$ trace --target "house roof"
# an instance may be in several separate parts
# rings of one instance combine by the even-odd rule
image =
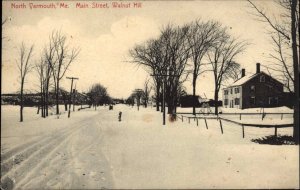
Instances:
[[[257,76],[257,73],[256,73],[252,75],[248,75],[241,78],[237,80],[232,84],[229,86],[239,86],[247,82],[256,76]]]
[[[281,82],[275,79],[271,76],[262,71],[259,73],[257,73],[250,75],[245,76],[237,80],[232,84],[229,86],[227,87],[239,86],[244,84],[257,76],[262,73],[265,75],[267,75],[271,77],[271,78],[275,80],[281,84],[282,84]]]

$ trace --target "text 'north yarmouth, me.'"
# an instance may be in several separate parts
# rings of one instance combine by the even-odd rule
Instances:
[[[106,2],[96,1],[94,2],[49,2],[45,3],[39,2],[15,2],[11,3],[11,9],[66,9],[70,8],[83,9],[89,9],[87,8],[96,9],[106,9],[110,8],[117,9],[123,9],[138,8],[142,8],[143,5],[142,2],[122,2],[118,1],[118,2],[113,1],[111,2]]]

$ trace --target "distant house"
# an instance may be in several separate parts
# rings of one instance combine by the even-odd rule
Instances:
[[[275,107],[282,106],[286,104],[287,95],[283,91],[283,84],[269,75],[261,71],[260,70],[260,63],[256,63],[256,73],[252,75],[245,76],[245,69],[242,69],[242,77],[236,81],[228,87],[223,89],[223,103],[224,107],[229,108],[237,108],[241,109],[259,107]]]
[[[179,102],[181,107],[191,107],[195,106],[196,107],[200,107],[202,102],[203,102],[204,99],[199,96],[187,95],[180,97],[180,101]]]

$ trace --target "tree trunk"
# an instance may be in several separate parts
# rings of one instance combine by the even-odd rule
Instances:
[[[21,103],[20,108],[20,122],[23,122],[23,105],[22,104],[24,103]]]
[[[49,73],[48,73],[47,74],[46,86],[45,91],[45,106],[44,104],[45,108],[45,115],[47,118],[49,111],[48,111],[49,109],[49,89],[50,77]],[[50,70],[48,67],[48,72],[51,72],[50,71]]]
[[[167,100],[165,99],[166,102],[168,106],[168,110],[167,113],[170,114],[172,113],[173,105],[173,103],[171,103],[172,100],[168,98]]]
[[[162,114],[164,110],[163,101],[163,90],[165,89],[162,89],[162,93],[160,95],[160,102],[161,112]]]
[[[43,117],[43,86],[41,85],[43,85],[41,81],[41,83],[40,86],[41,84],[40,91],[40,102],[38,106],[38,109],[37,114],[39,114],[41,108],[41,117]]]
[[[160,95],[159,97],[160,92],[159,94],[160,90],[160,87],[157,83],[156,94],[156,111],[157,111],[161,110],[159,108],[159,99]]]
[[[41,106],[42,112],[42,117],[45,118],[46,116],[45,103],[45,89],[43,89],[42,96],[42,103],[41,104],[42,108]]]
[[[39,114],[40,108],[42,109],[43,100],[42,95],[42,82],[39,84],[41,85],[40,88],[40,102],[38,106],[38,109],[37,114]],[[41,115],[43,113],[43,109],[42,111]]]
[[[57,81],[56,90],[55,94],[56,92],[56,115],[59,115],[59,81]]]
[[[48,85],[47,85],[46,89],[47,88],[45,92],[45,115],[47,118],[48,114],[49,106],[48,107],[49,103],[49,98]]]
[[[299,65],[298,60],[297,41],[297,34],[296,15],[297,2],[298,1],[295,0],[291,1],[291,30],[292,40],[293,60],[294,80],[295,101],[294,102],[294,121],[293,136],[295,140],[296,143],[299,144]]]
[[[177,100],[173,99],[173,96],[172,99],[168,101],[167,100],[168,108],[168,114],[171,114],[176,113],[176,101]]]
[[[20,122],[23,122],[23,81],[22,79],[21,85],[20,100]]]
[[[63,93],[63,98],[65,109],[65,111],[68,111],[68,104],[66,99],[66,95],[64,94]]]
[[[73,104],[73,112],[75,112],[75,99],[73,95],[73,102],[72,100]]]
[[[194,74],[193,79],[193,85],[192,83],[193,89],[193,100],[196,100],[196,82],[197,78]],[[196,115],[196,108],[195,105],[196,107],[195,103],[197,102],[193,102],[193,115]]]
[[[218,115],[218,103],[217,105],[218,99],[218,91],[219,90],[215,89],[214,99],[215,103],[215,115]]]

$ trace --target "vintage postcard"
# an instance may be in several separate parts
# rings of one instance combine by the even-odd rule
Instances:
[[[22,189],[255,189],[299,189],[299,1],[295,0],[167,0],[81,0],[2,0],[1,92],[1,190]]]

